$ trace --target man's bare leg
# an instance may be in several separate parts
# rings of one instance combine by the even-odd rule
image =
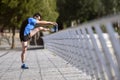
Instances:
[[[36,28],[30,32],[30,36],[32,37],[33,36],[38,32],[41,30],[42,31],[49,31],[49,29],[41,27],[38,27]]]
[[[24,63],[25,59],[25,54],[27,50],[27,42],[22,42],[22,49],[21,58],[21,62]]]
[[[21,60],[22,64],[21,68],[27,69],[29,68],[25,66],[25,57],[27,49],[28,42],[26,41],[27,42],[22,42],[22,47]]]

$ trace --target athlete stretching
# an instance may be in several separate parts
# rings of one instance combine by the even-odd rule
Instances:
[[[20,38],[22,45],[21,61],[22,63],[21,67],[22,69],[26,69],[30,68],[26,66],[25,63],[25,54],[27,50],[28,41],[29,41],[31,37],[35,35],[35,34],[41,30],[45,30],[43,31],[49,30],[49,29],[41,27],[37,27],[35,28],[36,25],[42,26],[45,25],[54,25],[54,26],[58,24],[56,22],[42,21],[41,19],[41,15],[38,13],[37,13],[33,15],[34,16],[27,19],[24,21],[23,22],[21,26],[20,33]]]

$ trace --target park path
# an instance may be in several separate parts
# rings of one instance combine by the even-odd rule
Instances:
[[[29,67],[29,69],[25,70],[23,70],[19,67],[21,66],[20,57],[21,51],[20,49],[12,50],[0,50],[0,80],[91,80],[89,76],[76,68],[69,64],[67,64],[67,62],[60,57],[56,55],[57,54],[51,52],[46,49],[36,49],[32,48],[27,51],[26,60],[26,62]]]

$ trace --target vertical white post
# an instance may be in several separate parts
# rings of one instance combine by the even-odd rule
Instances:
[[[90,35],[85,32],[85,28],[82,29],[84,37],[86,40],[86,44],[88,48],[89,59],[90,58],[91,59],[91,63],[90,64],[94,73],[93,74],[95,75],[96,79],[100,79],[100,75],[99,66],[97,62],[96,56],[94,56],[94,53],[92,47],[93,47],[90,42],[90,38],[88,36]]]
[[[81,29],[83,34],[82,33],[83,39],[84,46],[83,44],[83,46],[85,50],[87,62],[88,64],[90,74],[93,75],[93,69],[92,71],[93,67],[92,69],[93,65],[93,62],[91,60],[91,53],[90,55],[91,51],[89,51],[88,45],[90,45],[86,43],[88,42],[86,36],[85,38],[86,32],[84,27]],[[92,65],[91,66],[91,64],[92,64]]]
[[[78,47],[78,55],[80,56],[79,60],[78,64],[79,64],[78,66],[78,68],[82,70],[83,71],[85,71],[85,67],[86,65],[84,55],[82,44],[82,38],[81,38],[79,33],[81,33],[79,28],[77,31],[76,29],[76,34],[75,32],[77,39],[78,37],[78,39],[76,43]],[[81,63],[80,65],[79,63]]]
[[[88,71],[86,58],[86,53],[84,53],[85,50],[83,46],[84,45],[83,40],[82,33],[81,35],[81,30],[77,30],[78,35],[79,39],[79,41],[80,45],[79,43],[80,50],[80,54],[81,52],[83,66],[83,69],[86,73]]]
[[[111,69],[112,67],[115,71],[115,73],[118,79],[114,79],[116,80],[120,80],[120,74],[118,66],[113,62],[112,56],[110,52],[111,51],[109,51],[104,39],[102,34],[103,34],[101,30],[99,25],[96,25],[95,28],[97,33],[98,33],[100,41],[101,42],[103,51],[105,52],[104,55],[106,59],[106,61],[108,65],[107,66],[108,68],[111,72],[112,74],[112,69]]]
[[[114,29],[112,28],[112,24],[111,23],[107,23],[107,26],[106,26],[110,39],[112,43],[115,55],[119,66],[119,72],[120,70],[120,44],[117,38],[116,37]]]
[[[102,68],[102,72],[104,72],[104,74],[101,76],[105,75],[105,73],[105,71],[107,76],[104,76],[109,79],[107,80],[113,80],[112,77],[112,75],[108,69],[106,65],[105,60],[102,55],[102,54],[99,49],[95,38],[92,30],[91,27],[86,28],[88,29],[88,33],[89,33],[92,40],[92,42],[94,46],[97,56],[95,57],[98,57],[99,61],[100,60],[99,64]]]

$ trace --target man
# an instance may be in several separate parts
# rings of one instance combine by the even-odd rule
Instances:
[[[52,25],[56,26],[58,24],[55,22],[45,21],[41,20],[41,15],[38,13],[37,13],[33,15],[34,16],[27,19],[22,23],[20,31],[20,39],[22,44],[22,48],[21,59],[22,64],[21,68],[23,69],[27,69],[30,68],[26,66],[25,63],[25,56],[27,49],[28,42],[32,36],[33,36],[38,32],[41,30],[45,30],[43,31],[50,30],[42,27],[37,27],[35,28],[36,25],[44,26],[45,25]]]

